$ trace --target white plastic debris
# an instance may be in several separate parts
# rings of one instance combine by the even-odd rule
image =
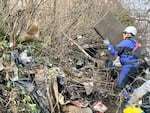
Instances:
[[[99,100],[95,102],[92,104],[94,110],[99,113],[103,113],[108,109],[107,106],[106,106]]]
[[[12,42],[10,42],[9,45],[10,48],[14,46],[14,43]]]
[[[32,62],[33,58],[31,56],[27,56],[27,50],[25,50],[19,55],[20,57],[20,59],[24,65],[25,64],[31,62]]]
[[[86,91],[86,94],[89,95],[92,93],[94,87],[94,83],[92,82],[88,82],[90,83],[83,83],[84,87]]]
[[[77,39],[79,39],[83,38],[80,34],[79,36],[78,34]]]
[[[9,78],[13,81],[17,81],[19,79],[18,74],[18,67],[14,66],[16,67],[12,67],[14,68],[12,69],[14,74],[14,77],[13,78]]]
[[[138,104],[138,101],[148,92],[150,92],[150,80],[149,80],[145,82],[138,88],[136,89],[135,90],[131,96],[130,100],[128,101],[128,105],[137,104]]]

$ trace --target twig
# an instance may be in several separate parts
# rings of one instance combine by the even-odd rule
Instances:
[[[119,109],[121,108],[122,102],[122,98],[121,97],[123,96],[118,96],[120,97],[120,101],[118,102],[120,102],[118,107],[116,111],[116,113],[119,113]]]
[[[87,57],[93,61],[93,62],[97,62],[97,60],[90,56],[84,49],[71,38],[64,32],[61,30],[61,31],[66,38],[67,38],[75,44],[85,55]]]
[[[52,93],[51,89],[47,84],[46,90],[47,88],[47,95],[48,101],[50,105],[49,104],[50,110],[50,111],[54,111],[53,108],[54,110],[53,105],[53,103],[51,97],[52,96],[51,93]]]

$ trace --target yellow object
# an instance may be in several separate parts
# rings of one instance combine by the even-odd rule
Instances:
[[[133,105],[126,107],[123,111],[123,113],[144,113],[144,111],[140,108],[137,107]]]

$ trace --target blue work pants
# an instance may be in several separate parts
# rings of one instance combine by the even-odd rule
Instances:
[[[138,64],[124,64],[126,65],[122,65],[120,73],[118,78],[117,85],[119,91],[123,90],[122,89],[126,87],[126,85],[131,83],[138,74]]]

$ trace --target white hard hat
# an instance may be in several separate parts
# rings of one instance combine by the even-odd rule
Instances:
[[[135,36],[137,33],[137,29],[133,26],[128,26],[128,28],[127,26],[123,32],[131,33]]]

